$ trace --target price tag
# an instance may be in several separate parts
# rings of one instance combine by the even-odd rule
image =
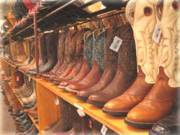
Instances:
[[[16,78],[16,81],[20,81],[20,79],[18,75]]]
[[[29,75],[28,77],[28,81],[30,82],[31,81],[31,77]]]
[[[77,109],[77,112],[80,117],[85,117],[86,115],[83,110],[79,109]]]
[[[152,36],[152,40],[156,43],[158,44],[159,42],[160,44],[161,34],[162,33],[159,25],[157,23],[156,25]]]
[[[81,106],[75,103],[74,105],[77,109],[77,112],[80,117],[82,117],[86,116],[86,115],[83,110],[84,110]]]
[[[104,124],[101,129],[101,131],[102,135],[106,135],[106,134],[108,130],[108,129]]]
[[[54,105],[59,105],[59,99],[57,97],[54,102],[56,104]]]
[[[82,109],[84,108],[79,105],[75,103],[74,102],[74,106],[79,109],[82,110],[84,110]]]
[[[120,38],[116,36],[115,36],[112,43],[110,47],[110,49],[116,52],[118,52],[123,42],[124,41]]]

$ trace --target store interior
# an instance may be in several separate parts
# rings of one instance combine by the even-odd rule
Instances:
[[[180,104],[179,100],[180,74],[180,0],[7,0],[3,0],[0,4],[0,85],[1,121],[0,134],[11,135],[180,135]]]

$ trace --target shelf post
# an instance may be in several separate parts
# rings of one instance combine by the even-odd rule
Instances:
[[[35,44],[35,55],[36,65],[37,73],[39,73],[39,41],[38,43],[39,38],[39,34],[37,28],[37,11],[35,11],[33,15],[34,30],[35,42],[34,40]]]

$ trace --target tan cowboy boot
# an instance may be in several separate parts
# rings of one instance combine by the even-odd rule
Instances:
[[[161,41],[159,47],[159,73],[158,78],[155,84],[151,90],[142,102],[141,102],[130,111],[127,116],[126,121],[127,123],[136,127],[145,128],[150,126],[170,113],[172,106],[173,106],[176,99],[176,89],[180,86],[179,73],[179,53],[178,38],[179,40],[178,33],[179,26],[178,23],[179,9],[180,1],[172,0],[162,0],[164,1],[160,1],[160,3],[156,4],[158,13],[157,14],[160,24],[159,24],[162,32],[162,36]]]

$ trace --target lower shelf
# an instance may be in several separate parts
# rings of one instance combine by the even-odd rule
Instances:
[[[37,122],[36,124],[35,118],[34,120],[33,115],[32,117],[30,113],[28,113],[28,115],[35,126],[38,130],[39,132],[39,126]]]
[[[33,123],[34,125],[38,130],[39,132],[39,126],[37,122],[36,124],[36,122],[29,112],[32,110],[24,109],[25,113],[26,111],[29,117]],[[17,98],[17,96],[14,92],[14,94],[21,105],[22,107],[23,105],[23,104],[21,100],[20,100],[18,96]]]
[[[124,118],[122,117],[114,117],[109,115],[105,113],[100,109],[96,107],[95,106],[88,103],[84,102],[76,97],[74,94],[64,91],[66,90],[60,89],[56,86],[49,82],[42,79],[37,79],[33,78],[37,81],[36,82],[42,85],[49,90],[58,96],[74,106],[78,108],[81,108],[85,113],[93,118],[106,126],[119,134],[128,135],[148,135],[148,130],[144,130],[135,128],[127,125],[124,121]]]

